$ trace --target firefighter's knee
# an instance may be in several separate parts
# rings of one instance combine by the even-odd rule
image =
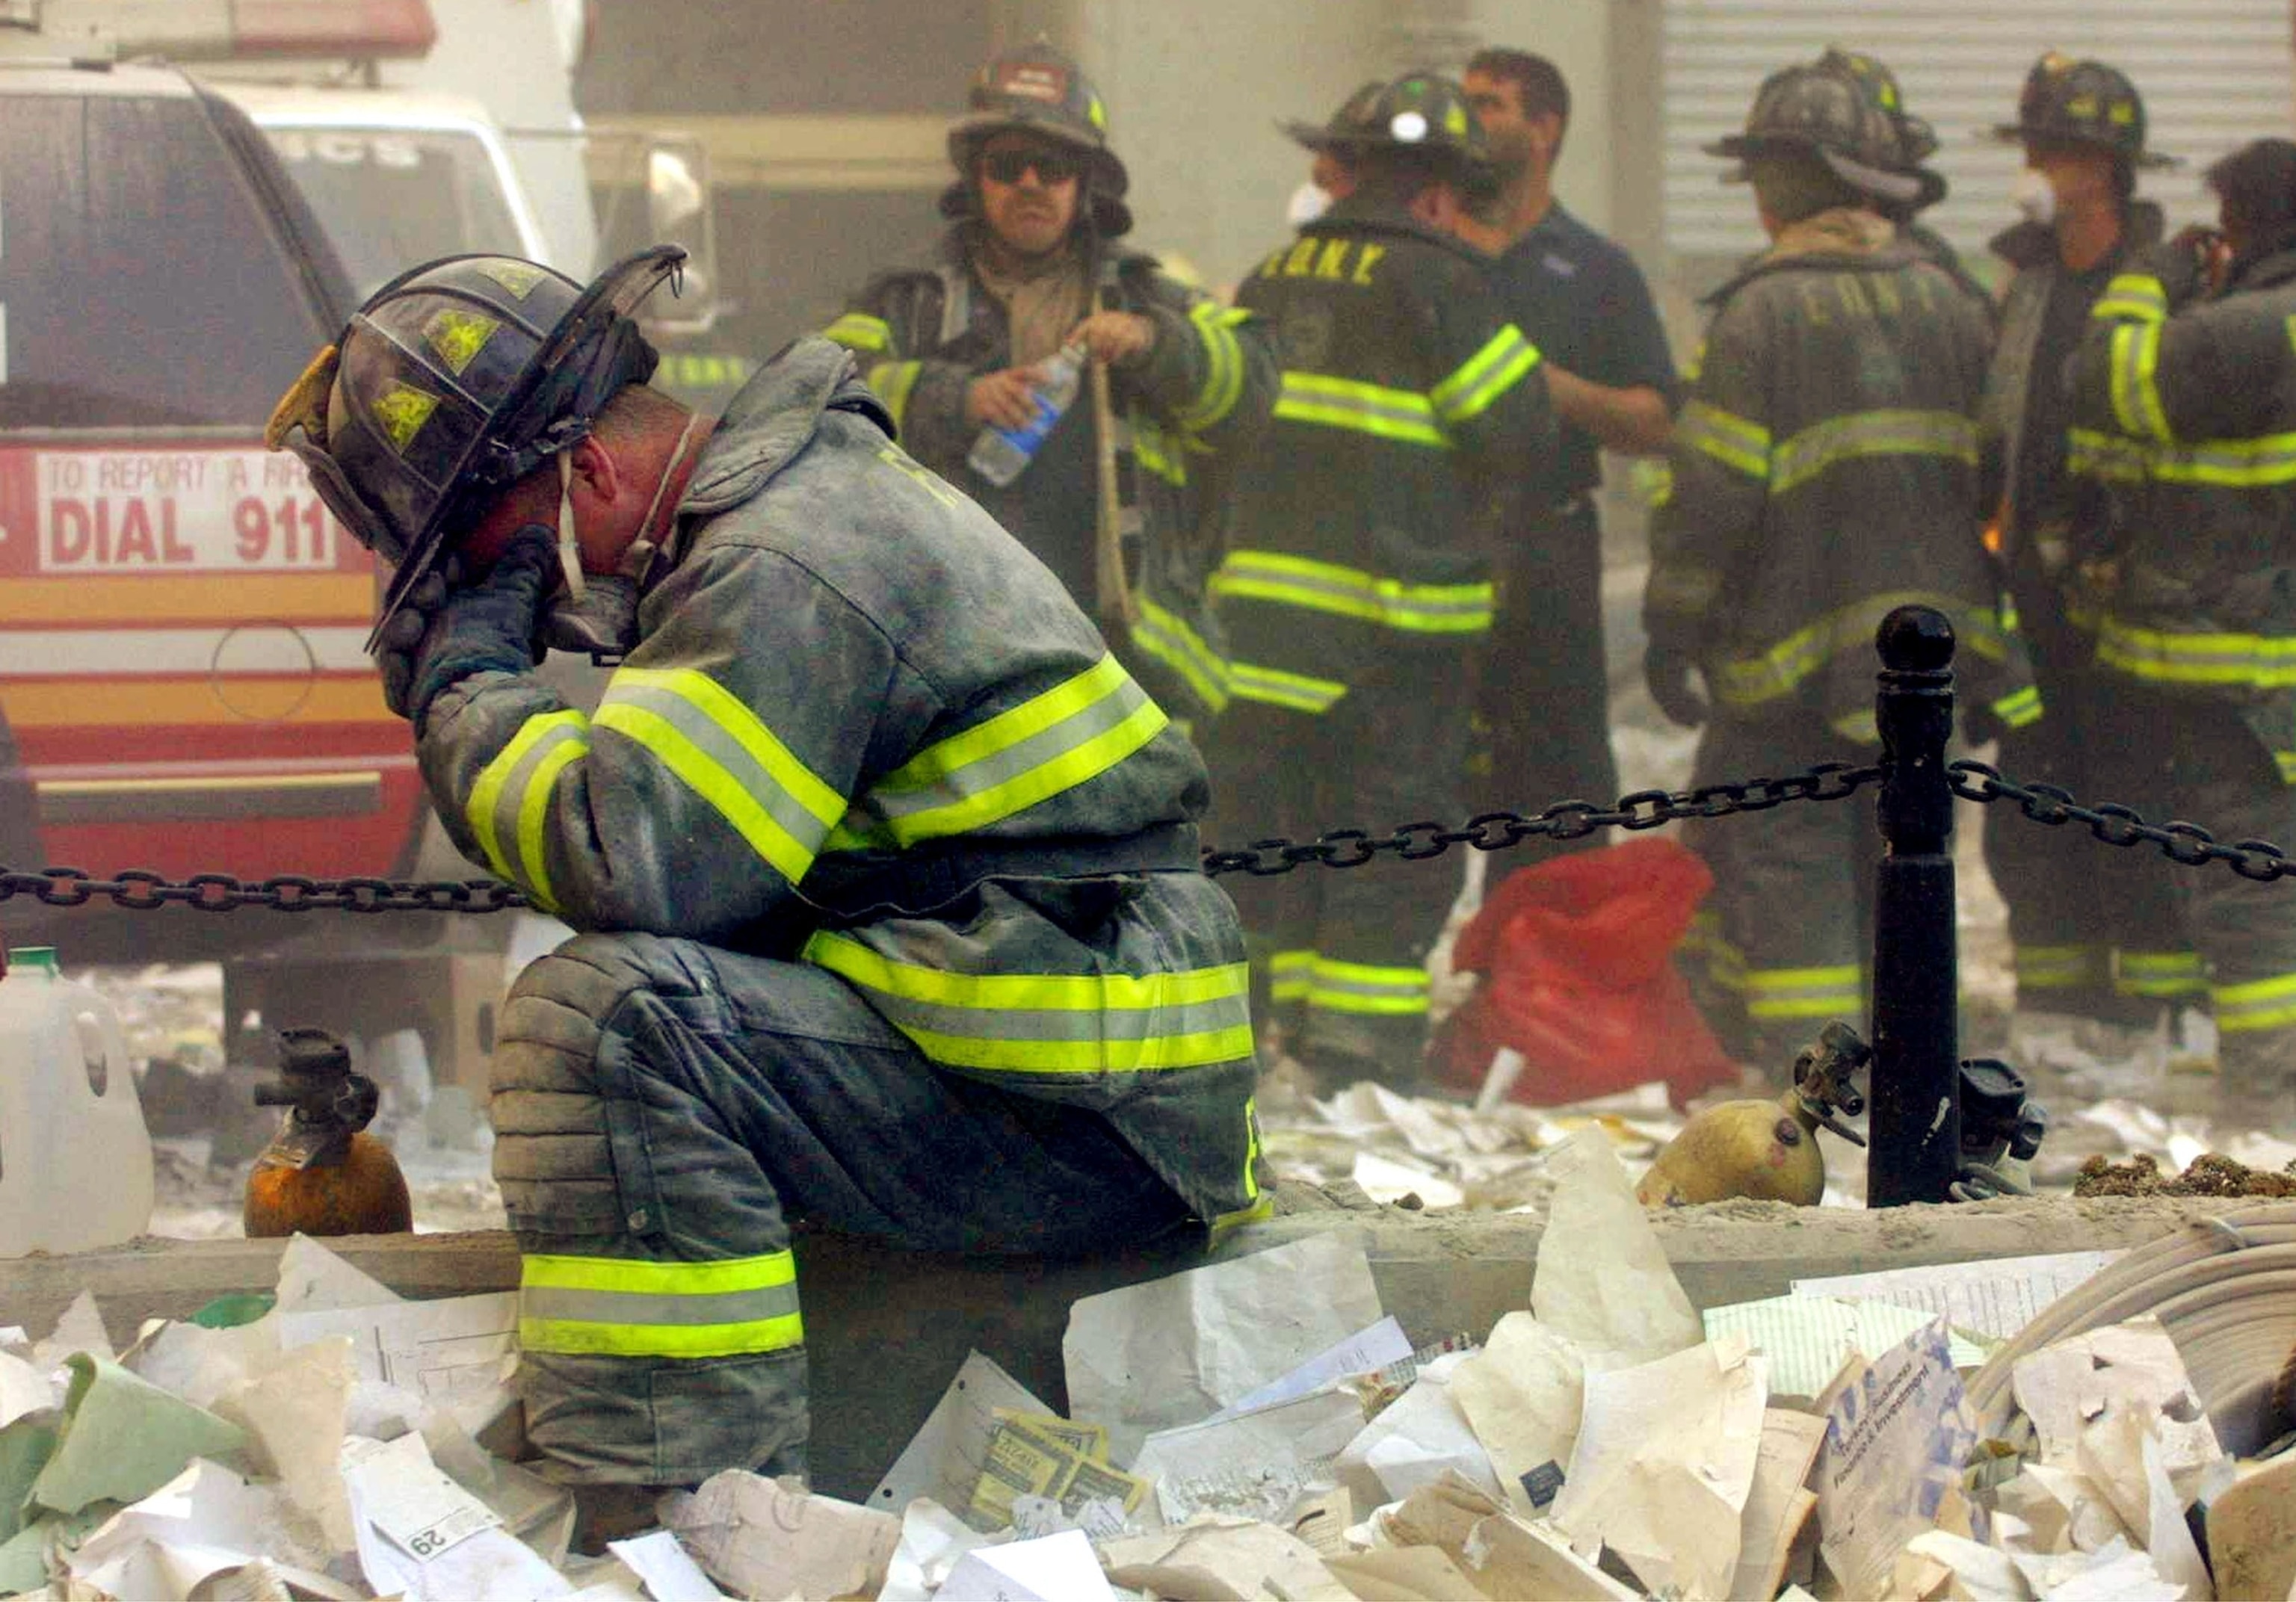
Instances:
[[[635,1054],[612,1043],[617,1021],[636,994],[681,987],[681,970],[664,942],[646,936],[583,936],[530,965],[520,977],[503,1009],[492,1067],[491,1116],[496,1135],[494,1167],[512,1226],[523,1236],[613,1238],[644,1232],[644,1201],[627,1194],[622,1174],[635,1138],[632,1079],[645,1071]]]

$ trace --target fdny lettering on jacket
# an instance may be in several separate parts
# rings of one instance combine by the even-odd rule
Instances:
[[[1290,248],[1271,253],[1257,274],[1263,278],[1313,278],[1365,287],[1373,285],[1374,271],[1387,253],[1386,247],[1359,240],[1324,238],[1310,235],[1300,237]]]

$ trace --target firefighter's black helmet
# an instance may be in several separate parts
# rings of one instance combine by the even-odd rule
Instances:
[[[1758,91],[1742,132],[1705,147],[1708,153],[1744,163],[1769,154],[1798,150],[1816,154],[1840,180],[1872,198],[1902,206],[1918,200],[1923,187],[1920,180],[1903,169],[1901,138],[1896,120],[1853,75],[1819,64],[1802,64],[1784,69],[1767,78]]]
[[[1322,127],[1297,122],[1284,126],[1286,133],[1308,148],[1349,157],[1375,156],[1383,152],[1423,152],[1437,173],[1472,193],[1486,192],[1496,179],[1487,137],[1459,82],[1435,73],[1417,70],[1388,82],[1366,85],[1357,90]]]
[[[291,449],[308,468],[316,491],[352,535],[395,568],[375,625],[378,634],[412,586],[439,562],[451,536],[505,487],[588,434],[598,414],[625,385],[650,379],[658,357],[632,319],[637,306],[685,260],[683,249],[662,244],[627,257],[585,289],[557,271],[515,257],[479,254],[446,257],[412,269],[375,292],[281,401],[266,434],[271,447]]]
[[[972,168],[981,148],[996,134],[1028,132],[1074,149],[1086,159],[1082,199],[1096,230],[1105,237],[1117,237],[1129,231],[1133,218],[1124,200],[1129,175],[1108,143],[1106,107],[1095,86],[1072,60],[1043,40],[993,58],[977,73],[968,94],[968,111],[949,127],[946,148],[960,178],[942,198],[942,212],[952,217],[968,215],[974,207]]]
[[[2099,147],[2138,168],[2165,168],[2181,165],[2179,159],[2146,150],[2147,119],[2142,99],[2131,80],[2118,69],[2099,61],[2073,59],[2052,51],[2040,57],[2029,72],[2020,96],[2017,122],[1997,126],[1994,136],[2007,142],[2053,142]]]
[[[1868,53],[1830,46],[1818,60],[1818,67],[1847,75],[1894,121],[1898,134],[1899,159],[1896,168],[1916,179],[1922,191],[1909,204],[1909,210],[1924,210],[1945,199],[1950,187],[1943,175],[1922,164],[1937,152],[1941,144],[1931,123],[1907,110],[1902,90],[1895,73],[1882,60]]]

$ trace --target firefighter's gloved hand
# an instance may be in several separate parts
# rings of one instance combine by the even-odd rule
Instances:
[[[535,664],[537,621],[559,567],[554,533],[537,523],[521,529],[484,578],[464,587],[445,586],[445,595],[412,650],[411,681],[406,695],[407,714],[419,730],[430,704],[448,686],[481,671],[524,672]]]
[[[1653,643],[1647,649],[1644,660],[1644,679],[1652,698],[1669,721],[1686,729],[1702,726],[1709,715],[1710,706],[1693,681],[1698,666],[1690,652]]]
[[[409,699],[414,678],[416,653],[450,592],[463,582],[459,559],[450,555],[410,590],[398,613],[385,625],[378,640],[376,657],[387,704],[397,715],[412,720],[413,713]]]

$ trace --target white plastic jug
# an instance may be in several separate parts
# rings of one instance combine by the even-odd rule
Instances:
[[[124,1243],[147,1228],[154,1200],[153,1160],[122,1033],[109,1001],[90,987],[63,978],[48,947],[11,951],[6,976],[0,978],[0,1256],[86,1250]]]

